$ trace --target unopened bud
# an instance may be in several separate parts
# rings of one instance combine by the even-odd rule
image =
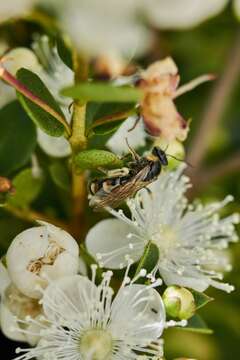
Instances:
[[[19,290],[25,295],[32,298],[39,299],[42,295],[42,291],[48,284],[51,279],[57,279],[60,277],[77,274],[79,266],[79,248],[77,243],[72,236],[63,230],[50,224],[42,222],[42,226],[32,228],[24,231],[15,238],[8,249],[6,257],[8,270],[11,280]]]
[[[193,296],[191,292],[185,288],[177,286],[169,286],[165,291],[163,295],[163,299],[165,306],[167,314],[171,316],[172,317],[182,319],[188,319],[193,316],[196,309],[195,301]]]

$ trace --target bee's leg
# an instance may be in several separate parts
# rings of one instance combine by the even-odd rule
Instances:
[[[141,119],[140,115],[139,117],[138,115],[133,125],[129,130],[128,128],[128,132],[130,132],[134,130],[138,124]]]
[[[129,174],[129,169],[126,167],[124,167],[120,169],[109,170],[107,173],[108,177],[120,177],[125,176]]]
[[[130,145],[127,138],[125,139],[127,144],[127,145],[129,149],[129,151],[131,154],[134,160],[137,161],[141,158],[140,157],[137,153]]]
[[[73,101],[69,104],[68,109],[68,111],[70,114],[74,103],[74,101]]]
[[[101,172],[105,175],[108,175],[108,170],[105,169],[101,167],[98,167],[97,170]]]

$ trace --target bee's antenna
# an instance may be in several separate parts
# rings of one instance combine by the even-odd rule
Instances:
[[[140,157],[137,153],[130,145],[127,138],[125,138],[127,145],[129,149],[129,151],[134,159],[137,160],[141,159],[140,158]]]
[[[172,155],[168,154],[165,154],[169,157],[171,157],[178,161],[186,163],[187,165],[193,168],[194,168],[194,166],[188,162],[182,159],[180,159]]]
[[[167,150],[169,146],[169,143],[168,143],[163,151],[166,153]]]

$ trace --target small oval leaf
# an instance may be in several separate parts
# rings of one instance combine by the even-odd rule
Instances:
[[[135,275],[135,276],[139,273],[141,269],[146,269],[147,273],[150,273],[154,268],[157,264],[159,259],[159,252],[158,248],[155,244],[150,241],[145,248],[144,252],[137,267],[137,269]],[[144,283],[146,279],[144,279],[140,278],[139,280],[138,278],[138,283]]]
[[[183,327],[180,328],[187,331],[188,331],[200,333],[205,334],[212,334],[213,332],[213,330],[207,327],[206,323],[205,322],[201,317],[200,315],[196,314],[193,317],[188,320],[187,326]]]
[[[49,169],[53,181],[57,186],[66,191],[69,191],[70,189],[71,182],[68,170],[64,163],[58,161],[49,166],[51,167]]]
[[[63,135],[65,130],[63,125],[55,118],[47,112],[18,92],[17,94],[20,102],[23,107],[29,116],[39,128],[40,128],[46,133],[51,136],[58,137]],[[64,118],[62,111],[52,95],[39,77],[34,73],[26,69],[22,68],[17,72],[17,79],[30,90],[33,94],[37,96],[59,114]]]
[[[77,169],[82,170],[91,169],[95,169],[100,167],[109,168],[115,168],[122,167],[123,165],[122,160],[114,154],[108,151],[102,150],[92,149],[90,150],[85,150],[80,152],[75,156],[74,160],[74,164]]]
[[[203,293],[201,293],[191,289],[191,290],[189,289],[192,293],[193,294],[196,306],[196,309],[198,309],[204,306],[208,303],[214,300],[214,299]]]
[[[40,192],[43,184],[43,177],[34,177],[32,173],[32,169],[26,169],[22,171],[12,180],[14,190],[13,194],[9,196],[8,203],[17,207],[23,208],[27,206],[33,201],[34,201]]]
[[[142,97],[142,91],[136,88],[128,86],[115,86],[111,84],[103,82],[83,82],[73,86],[65,88],[61,91],[61,95],[85,101],[106,102],[139,102]]]

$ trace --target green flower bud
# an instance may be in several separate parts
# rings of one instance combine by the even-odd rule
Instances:
[[[195,301],[193,296],[191,292],[185,288],[177,286],[169,286],[165,291],[163,295],[163,299],[165,306],[167,314],[172,317],[182,319],[188,319],[194,315],[196,308]]]

